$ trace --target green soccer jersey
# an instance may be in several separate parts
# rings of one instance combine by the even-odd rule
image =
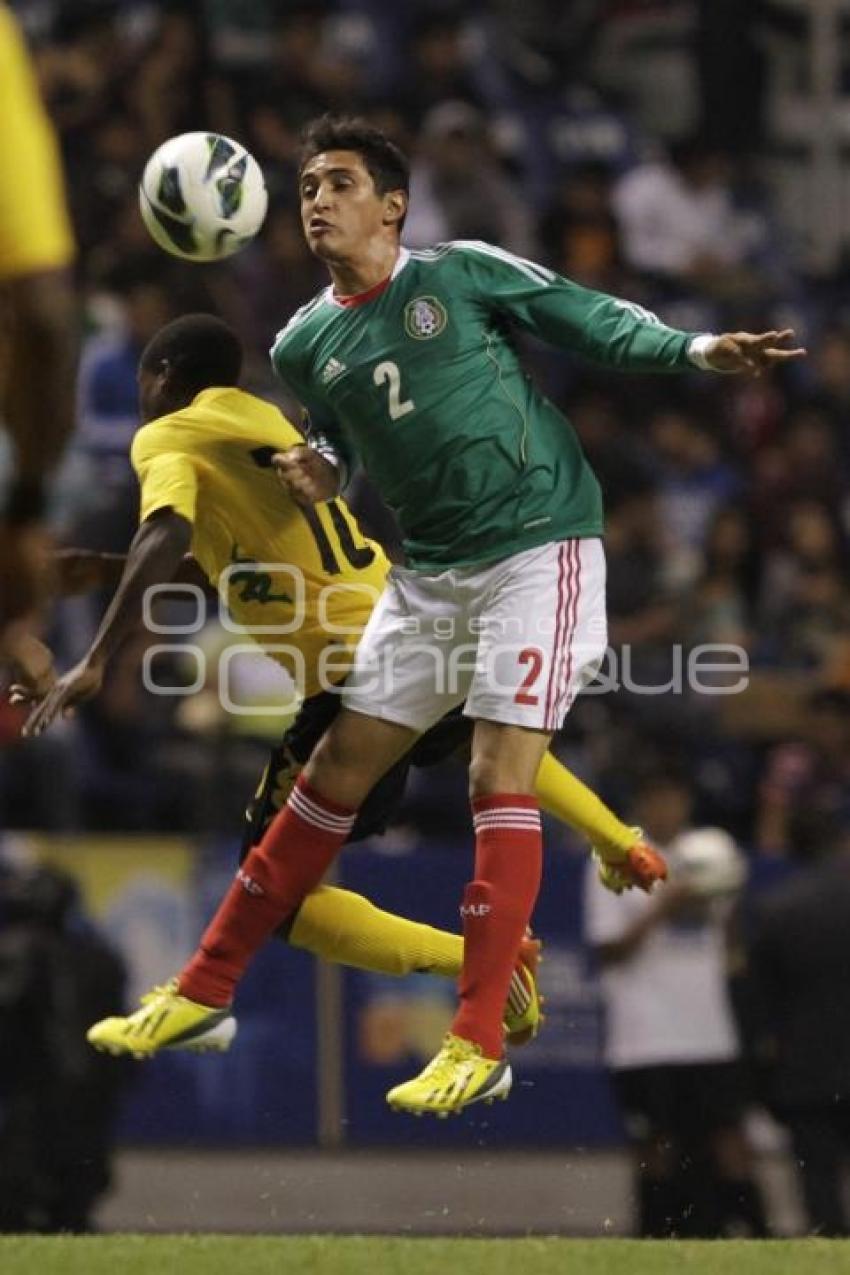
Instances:
[[[428,572],[505,557],[549,541],[601,535],[603,524],[600,490],[569,421],[536,389],[522,368],[511,340],[511,327],[519,326],[552,344],[622,370],[671,371],[689,368],[688,347],[694,335],[670,329],[638,306],[581,287],[543,267],[485,243],[457,241],[419,252],[402,250],[389,285],[366,294],[358,304],[341,304],[329,287],[296,313],[276,339],[271,355],[276,370],[308,412],[312,431],[350,466],[359,459],[401,525],[409,566]]]

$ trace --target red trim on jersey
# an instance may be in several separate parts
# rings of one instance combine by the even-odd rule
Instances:
[[[360,293],[344,296],[333,293],[333,299],[336,304],[346,308],[362,305],[374,299],[386,290],[394,277],[390,273],[386,278],[370,288]]]

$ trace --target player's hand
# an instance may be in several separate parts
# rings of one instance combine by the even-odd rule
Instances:
[[[275,453],[271,460],[278,477],[296,503],[303,505],[311,505],[333,499],[339,492],[339,473],[334,465],[313,448],[306,445],[298,445],[284,452]]]
[[[57,677],[52,654],[48,647],[31,633],[23,629],[17,632],[14,625],[8,633],[7,653],[14,670],[14,680],[9,690],[9,701],[13,704],[32,703],[45,697],[56,683]]]
[[[804,357],[807,351],[801,347],[790,347],[789,343],[795,337],[793,330],[771,331],[759,334],[741,332],[721,334],[706,346],[705,359],[714,371],[725,373],[747,373],[758,376],[775,366]]]
[[[32,737],[42,734],[61,715],[69,715],[74,708],[96,695],[102,686],[104,671],[102,666],[91,664],[85,659],[59,678],[43,698],[39,699],[29,716],[22,730],[23,737]]]
[[[623,893],[626,889],[638,888],[647,893],[651,892],[657,883],[665,881],[668,873],[666,862],[660,853],[645,841],[639,841],[631,847],[624,858],[615,862],[607,862],[594,850],[594,856],[598,864],[598,873],[600,881],[605,888],[617,894]]]

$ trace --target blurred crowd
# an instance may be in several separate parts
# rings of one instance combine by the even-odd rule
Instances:
[[[803,248],[777,219],[757,159],[766,139],[767,47],[795,50],[799,34],[788,6],[716,0],[587,0],[568,6],[541,1],[384,5],[372,0],[186,0],[182,3],[23,0],[17,6],[61,140],[79,245],[78,280],[86,318],[77,432],[56,492],[55,522],[63,543],[121,553],[136,526],[136,490],[126,451],[137,423],[135,365],[140,348],[166,319],[190,309],[212,309],[231,321],[247,340],[249,388],[287,403],[270,373],[266,351],[277,328],[324,280],[303,246],[294,195],[298,134],[305,121],[328,108],[362,113],[389,131],[413,156],[412,206],[404,236],[411,247],[454,237],[484,238],[653,310],[674,325],[698,331],[792,327],[811,353],[804,363],[770,379],[616,377],[537,345],[526,350],[535,376],[572,419],[606,492],[611,651],[600,686],[580,701],[557,748],[622,810],[645,773],[673,762],[693,780],[701,818],[721,823],[761,855],[789,855],[794,810],[815,803],[846,827],[850,818],[850,589],[847,585],[850,327],[839,279],[811,276]],[[235,826],[259,758],[280,724],[274,717],[225,714],[215,693],[218,636],[212,621],[203,638],[204,694],[151,696],[140,686],[139,663],[157,634],[127,645],[98,701],[42,739],[18,746],[19,712],[0,707],[0,810],[11,827],[225,830]],[[151,243],[137,213],[136,183],[149,152],[169,135],[196,128],[221,130],[247,143],[264,167],[272,202],[261,239],[226,264],[200,267],[171,260]],[[53,635],[65,662],[82,653],[105,599],[79,596],[60,605]],[[367,525],[394,546],[393,521],[361,480],[351,496]],[[161,684],[186,689],[199,671],[173,651],[161,658]],[[241,687],[250,704],[273,705],[280,684],[254,668]],[[465,810],[450,800],[438,806],[447,832],[465,828]],[[53,800],[39,800],[48,773]],[[731,48],[741,74],[728,74]]]

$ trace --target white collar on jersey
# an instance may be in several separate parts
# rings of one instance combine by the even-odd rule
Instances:
[[[393,281],[410,260],[410,253],[408,249],[400,246],[398,255],[392,271],[388,281]],[[334,293],[333,285],[331,284],[325,289],[325,299],[337,308],[344,309],[351,308],[338,299]]]

